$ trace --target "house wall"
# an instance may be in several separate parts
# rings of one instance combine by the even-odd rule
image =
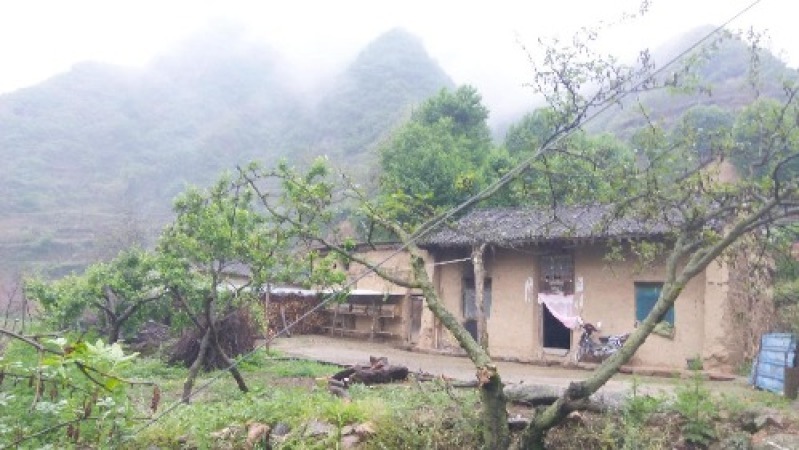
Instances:
[[[461,302],[462,290],[462,283],[464,275],[464,271],[467,266],[466,262],[449,262],[459,260],[469,256],[469,252],[452,251],[439,253],[434,260],[435,266],[429,266],[434,273],[433,280],[440,299],[450,312],[463,321],[463,314]],[[432,316],[428,323],[432,323],[433,329],[430,335],[431,339],[426,342],[420,342],[420,347],[425,344],[434,349],[445,350],[459,350],[460,346],[449,332]],[[483,262],[489,271],[491,261],[487,260]]]
[[[542,306],[537,303],[537,286],[528,296],[525,292],[525,282],[531,277],[536,287],[539,283],[538,255],[547,250],[539,248],[529,248],[522,250],[496,249],[488,251],[484,258],[487,274],[492,280],[492,307],[488,325],[491,356],[529,361],[557,359],[543,351],[541,328]],[[633,331],[636,322],[634,282],[663,282],[663,263],[644,267],[632,262],[606,262],[605,257],[608,250],[603,243],[578,247],[573,250],[575,278],[583,278],[583,307],[581,315],[588,323],[602,323],[601,334],[619,334]],[[688,284],[675,304],[675,329],[672,337],[650,336],[630,364],[684,368],[688,359],[703,354],[705,319],[705,277],[701,274]],[[463,320],[462,303],[462,283],[468,263],[437,265],[434,278],[441,299],[450,311]],[[453,349],[458,345],[446,331],[437,329],[430,333],[433,338],[419,345],[424,348]],[[466,252],[437,252],[436,261],[452,260],[468,256]],[[575,350],[581,332],[578,328],[572,332],[572,350]]]
[[[378,330],[387,333],[381,336],[387,339],[408,343],[419,338],[411,335],[412,318],[411,313],[412,296],[420,294],[413,290],[387,281],[363,265],[353,262],[346,268],[348,281],[355,283],[350,287],[354,290],[369,290],[392,295],[390,304],[383,304],[383,310],[389,309],[393,310],[394,317],[385,317],[377,319],[377,324],[372,316],[357,316],[353,318],[355,329],[364,333],[368,332],[375,324]],[[411,280],[412,276],[409,253],[405,251],[398,251],[399,246],[389,245],[380,245],[375,248],[367,247],[358,250],[357,255],[373,264],[380,265],[381,270],[399,279]]]
[[[632,258],[621,262],[608,262],[603,259],[608,252],[605,245],[599,244],[577,249],[575,253],[575,271],[577,277],[583,277],[584,287],[584,305],[582,316],[585,321],[595,324],[601,322],[601,334],[619,334],[634,331],[636,318],[635,282],[663,282],[665,266],[662,262],[643,267]],[[665,337],[652,333],[629,364],[637,365],[685,368],[687,359],[701,355],[703,347],[705,323],[705,275],[699,275],[687,285],[675,303],[675,314],[674,333],[672,337]],[[573,333],[579,339],[579,330]]]
[[[770,273],[767,269],[769,265],[757,248],[747,248],[746,242],[742,242],[737,252],[737,257],[734,264],[715,262],[707,268],[707,288],[718,293],[709,297],[706,306],[705,346],[702,356],[705,367],[719,370],[736,371],[753,358],[758,350],[762,334],[772,331],[775,318],[775,312],[772,298]],[[710,320],[710,311],[714,311],[714,320]]]
[[[411,275],[410,264],[410,256],[408,252],[402,251],[398,252],[395,246],[382,246],[374,249],[367,249],[358,252],[358,256],[374,264],[380,263],[383,270],[390,274],[399,278],[410,279]],[[362,265],[357,263],[351,263],[347,269],[347,276],[350,281],[357,280],[351,288],[356,289],[364,289],[393,294],[403,294],[407,293],[407,288],[397,285],[385,280]]]
[[[492,307],[491,316],[488,322],[489,341],[491,354],[522,360],[531,360],[541,356],[539,352],[540,344],[537,324],[539,320],[538,305],[534,296],[525,296],[525,283],[528,278],[537,276],[535,259],[529,254],[505,249],[498,249],[494,251],[489,251],[486,256],[488,275],[492,280]]]

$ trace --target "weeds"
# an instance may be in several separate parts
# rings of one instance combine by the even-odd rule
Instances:
[[[706,446],[717,437],[714,421],[718,417],[717,408],[712,399],[709,391],[704,384],[701,374],[697,373],[691,378],[691,382],[677,387],[674,409],[683,417],[685,421],[681,429],[685,440],[691,443]]]

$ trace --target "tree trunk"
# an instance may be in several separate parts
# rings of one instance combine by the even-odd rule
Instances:
[[[269,315],[269,310],[271,299],[271,284],[267,282],[266,289],[264,300],[264,326],[265,350],[269,350],[271,339],[269,331],[270,324]]]
[[[111,344],[116,343],[119,339],[122,323],[114,318],[110,318],[109,322],[110,321],[108,337],[108,343]]]
[[[485,448],[498,449],[505,449],[509,447],[510,443],[510,432],[508,426],[507,399],[504,393],[504,386],[501,380],[499,373],[495,371],[488,381],[480,386],[480,395],[482,403],[481,415],[483,426],[483,437]]]
[[[428,307],[437,319],[451,332],[477,369],[477,377],[482,401],[483,436],[485,448],[494,449],[504,449],[509,447],[510,441],[510,435],[507,419],[507,401],[503,391],[504,387],[497,368],[484,348],[474,340],[470,334],[440,301],[434,287],[429,278],[423,260],[419,255],[418,249],[411,244],[408,248],[412,256],[412,263],[414,280],[418,283],[427,301]]]
[[[472,256],[473,268],[473,273],[475,284],[475,299],[477,310],[477,335],[478,341],[483,349],[490,354],[489,349],[485,303],[484,287],[485,283],[485,273],[483,261],[483,257],[486,246],[484,243],[478,245],[473,248]]]
[[[216,330],[213,325],[209,325],[212,344],[215,350],[226,365],[231,374],[235,380],[239,389],[243,392],[248,392],[248,388],[238,368],[234,365],[234,361],[230,359],[219,343]]]
[[[182,397],[182,401],[188,404],[190,400],[193,384],[201,367],[210,346],[211,336],[211,332],[210,327],[206,327],[203,337],[201,341],[199,350],[197,355],[189,370],[189,373],[184,384]]]

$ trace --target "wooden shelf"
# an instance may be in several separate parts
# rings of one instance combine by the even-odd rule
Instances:
[[[339,305],[330,305],[325,308],[330,314],[351,315],[369,317],[373,317],[376,315],[373,311],[377,310],[378,312],[377,316],[381,318],[385,318],[389,319],[399,317],[396,305],[380,305],[373,307],[370,305],[361,305],[341,304]]]
[[[373,337],[394,338],[400,338],[399,334],[385,330],[387,323],[395,323],[402,318],[401,311],[401,305],[396,303],[384,303],[377,300],[370,303],[357,303],[349,302],[341,304],[335,304],[326,306],[325,310],[328,315],[330,326],[324,327],[331,335],[342,335],[375,338]],[[371,325],[364,327],[364,321],[371,321]],[[355,327],[360,324],[360,328]]]
[[[329,331],[331,335],[339,334],[341,335],[364,336],[368,337],[373,333],[369,330],[362,330],[352,329],[333,327],[323,327],[323,329]],[[378,331],[374,331],[374,335],[378,336],[389,337],[399,337],[398,334],[386,331]]]

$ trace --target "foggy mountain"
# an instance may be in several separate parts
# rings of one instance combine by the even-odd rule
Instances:
[[[36,86],[0,96],[0,272],[0,276],[36,267],[58,275],[84,266],[87,262],[112,256],[122,247],[156,234],[171,216],[171,200],[189,183],[208,185],[223,171],[257,158],[267,166],[284,157],[299,164],[326,153],[334,164],[365,174],[375,167],[374,148],[424,100],[454,82],[425,51],[420,39],[401,30],[391,30],[369,43],[341,73],[319,82],[311,98],[296,83],[296,74],[281,54],[266,45],[250,42],[234,29],[218,28],[190,39],[141,71],[87,62]],[[753,93],[746,89],[749,55],[742,42],[730,40],[723,42],[695,75],[714,84],[714,90],[697,95],[676,97],[662,89],[626,99],[621,110],[608,111],[585,127],[590,131],[605,131],[624,136],[643,124],[636,102],[646,104],[653,120],[672,121],[696,104],[736,108],[752,100]],[[761,72],[768,75],[768,83],[758,88],[763,95],[780,95],[780,79],[793,73],[766,51],[760,55]],[[655,60],[662,65],[706,30],[694,30],[654,51]]]
[[[699,88],[698,92],[687,94],[678,94],[667,89],[660,89],[626,97],[622,102],[621,109],[612,108],[591,122],[585,129],[594,132],[608,132],[627,138],[632,131],[646,125],[638,104],[644,105],[650,118],[669,126],[687,110],[696,105],[709,106],[713,105],[728,109],[737,109],[749,104],[758,96],[780,98],[784,97],[783,80],[796,78],[796,71],[788,68],[784,62],[765,49],[757,53],[757,70],[759,74],[759,83],[753,86],[750,80],[751,53],[745,42],[729,36],[721,40],[709,41],[705,52],[695,51],[691,54],[695,60],[695,66],[685,74],[678,63],[667,68],[662,75],[667,80],[674,76],[693,79]],[[707,26],[694,29],[678,36],[652,51],[652,55],[657,67],[662,67],[715,28]]]
[[[334,163],[351,165],[370,158],[370,150],[419,102],[454,83],[427,54],[419,39],[401,30],[389,31],[369,44],[341,74],[322,83],[317,99],[305,99],[292,84],[291,72],[280,55],[269,47],[248,42],[234,30],[216,29],[187,41],[172,53],[157,59],[146,70],[133,70],[87,62],[36,86],[0,96],[0,230],[0,265],[17,270],[42,261],[58,261],[55,272],[64,272],[115,250],[108,237],[118,240],[156,230],[168,220],[172,198],[190,183],[207,185],[223,171],[256,158],[268,166],[284,156],[298,163],[327,153]]]

